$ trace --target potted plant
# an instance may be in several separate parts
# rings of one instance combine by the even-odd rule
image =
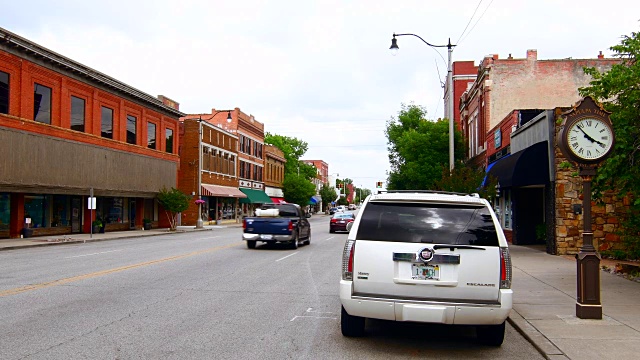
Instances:
[[[98,232],[104,233],[104,227],[102,221],[98,219],[97,219],[92,222],[93,229],[93,233],[100,233]]]
[[[151,230],[152,228],[152,221],[149,219],[145,218],[144,220],[143,218],[143,226],[144,230]]]

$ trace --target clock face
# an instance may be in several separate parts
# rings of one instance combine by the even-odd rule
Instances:
[[[576,156],[585,160],[596,160],[601,158],[608,154],[611,149],[613,142],[613,135],[611,127],[604,120],[589,118],[583,118],[571,124],[566,133],[567,148]]]

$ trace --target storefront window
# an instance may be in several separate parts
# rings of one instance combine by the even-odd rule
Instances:
[[[69,196],[63,195],[53,195],[53,212],[51,222],[51,227],[64,226],[70,226],[70,200]]]
[[[124,223],[124,198],[103,198],[103,207],[102,211],[104,215],[104,222],[108,224],[111,223]]]
[[[30,218],[31,223],[30,226],[34,228],[46,227],[49,223],[49,218],[48,214],[49,202],[47,196],[39,195],[26,195],[25,198],[24,211],[25,209],[25,219]]]
[[[9,230],[10,214],[10,195],[7,193],[0,193],[0,230]]]
[[[511,197],[510,190],[506,190],[505,189],[503,198],[504,200],[504,228],[507,229],[511,229],[512,227],[512,214]]]

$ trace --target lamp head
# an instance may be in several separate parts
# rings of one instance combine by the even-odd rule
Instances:
[[[227,119],[227,123],[231,123],[232,122],[232,118],[230,112],[229,110],[228,115],[226,121]]]
[[[394,55],[394,56],[398,53],[399,49],[397,42],[396,35],[394,34],[392,39],[392,43],[389,49],[391,50],[392,55]]]

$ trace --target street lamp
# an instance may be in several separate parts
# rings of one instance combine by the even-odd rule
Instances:
[[[187,118],[184,120],[197,120],[199,125],[198,130],[198,150],[199,154],[198,159],[197,192],[199,201],[197,201],[198,209],[198,217],[196,223],[196,229],[200,229],[203,228],[201,192],[202,159],[203,148],[202,143],[202,121],[210,120],[219,113],[226,111],[228,114],[227,119],[227,123],[231,123],[232,120],[231,115],[229,110],[221,110],[214,113],[206,120],[202,119],[202,114],[197,118]],[[216,213],[217,215],[217,208]]]
[[[397,54],[399,47],[397,44],[396,36],[406,36],[408,35],[416,37],[429,46],[434,48],[447,47],[448,49],[448,66],[447,81],[448,97],[444,107],[448,110],[446,115],[449,119],[449,159],[450,171],[452,171],[454,167],[454,128],[453,91],[452,62],[452,53],[454,45],[452,45],[449,38],[447,45],[434,45],[429,43],[419,36],[417,35],[408,33],[404,34],[393,34],[392,43],[390,49],[393,55]]]

